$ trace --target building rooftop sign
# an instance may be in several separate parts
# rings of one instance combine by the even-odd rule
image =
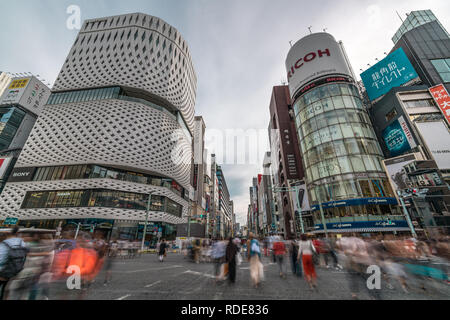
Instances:
[[[360,75],[365,87],[370,100],[372,101],[389,92],[392,88],[400,86],[418,77],[418,75],[408,59],[402,48],[398,49]]]

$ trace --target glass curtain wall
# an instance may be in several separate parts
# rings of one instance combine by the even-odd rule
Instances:
[[[295,119],[309,191],[312,202],[317,204],[320,198],[322,202],[355,198],[388,197],[393,196],[392,191],[388,186],[383,167],[381,162],[383,157],[368,115],[362,103],[356,86],[346,83],[336,83],[323,85],[308,92],[298,99],[294,105]]]
[[[54,208],[85,207],[103,207],[138,210],[147,210],[148,194],[143,194],[100,189],[98,190],[74,190],[54,191],[32,192],[27,192],[22,205],[21,209]],[[150,211],[165,212],[178,217],[182,217],[182,206],[174,201],[164,196],[152,195]]]

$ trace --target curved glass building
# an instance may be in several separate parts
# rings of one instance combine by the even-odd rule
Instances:
[[[395,221],[399,231],[408,229],[402,216],[391,216],[397,214],[396,201],[382,164],[383,156],[368,115],[363,104],[346,57],[341,44],[337,43],[332,36],[326,33],[308,35],[295,44],[288,55],[287,66],[296,125],[305,173],[305,178],[313,211],[316,232],[325,232],[323,222],[327,223],[327,232],[354,232],[391,231],[384,221]],[[319,202],[322,206],[324,219],[322,219]]]

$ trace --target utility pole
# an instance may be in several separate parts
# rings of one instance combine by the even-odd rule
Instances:
[[[320,192],[317,192],[319,202],[319,206],[320,210],[322,223],[324,228],[324,233],[325,231],[326,238],[328,238],[328,234],[327,227],[325,222],[323,210],[321,197]]]
[[[190,238],[190,225],[192,210],[191,204],[189,204],[188,213],[188,238]]]
[[[79,232],[81,223],[78,223],[76,233],[74,238],[76,241]]]
[[[397,191],[404,213],[406,219],[409,227],[414,238],[417,238],[417,235],[414,229],[414,227],[411,221],[409,214],[407,210],[404,202],[403,197],[400,190],[397,190]]]
[[[151,201],[151,193],[149,193],[147,206],[146,215],[145,223],[144,227],[142,240],[141,247],[141,251],[145,250],[144,249],[146,234],[148,222],[148,218],[150,209]]]

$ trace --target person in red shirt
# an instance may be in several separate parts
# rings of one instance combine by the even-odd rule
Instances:
[[[278,236],[275,241],[273,245],[273,250],[277,264],[278,264],[280,273],[280,277],[281,277],[285,278],[286,276],[284,272],[284,257],[287,252],[285,244],[282,237]]]

